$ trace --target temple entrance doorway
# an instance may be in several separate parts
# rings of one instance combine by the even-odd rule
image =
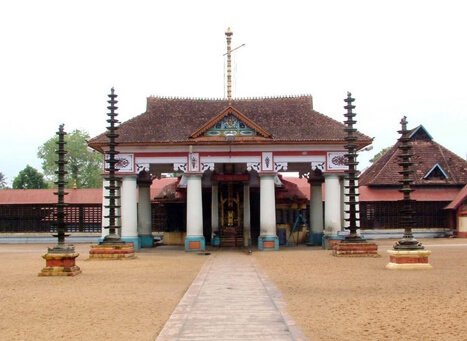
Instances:
[[[243,246],[243,183],[233,182],[227,182],[225,183],[219,183],[219,228],[220,246],[229,247],[239,247]]]

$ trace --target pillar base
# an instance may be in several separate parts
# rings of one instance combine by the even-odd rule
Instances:
[[[141,241],[140,237],[136,236],[137,237],[121,237],[121,240],[126,243],[132,243],[133,245],[134,251],[138,251],[141,247]]]
[[[461,231],[457,232],[457,237],[460,238],[467,238],[467,231]]]
[[[214,235],[211,239],[211,245],[214,246],[219,247],[221,242],[220,237],[218,235]]]
[[[328,250],[332,250],[334,246],[335,245],[343,240],[343,238],[342,236],[334,235],[323,235],[322,238],[322,248]]]
[[[205,240],[204,236],[186,236],[185,241],[185,251],[189,252],[198,251],[205,251],[206,247],[205,246]]]
[[[47,253],[42,256],[46,261],[46,268],[45,266],[37,276],[75,276],[81,273],[80,268],[75,264],[75,260],[79,255],[79,253]]]
[[[140,244],[141,248],[152,248],[154,245],[154,238],[152,234],[150,235],[139,235]]]
[[[259,236],[258,239],[258,250],[263,251],[278,251],[279,249],[279,238],[276,236]]]
[[[322,246],[323,240],[323,233],[310,233],[308,240],[306,244],[309,246]]]
[[[432,267],[428,261],[428,257],[431,253],[431,250],[387,250],[390,256],[390,262],[386,265],[386,269],[397,270],[427,269],[432,269]]]
[[[133,243],[122,243],[114,244],[109,243],[105,244],[96,244],[90,246],[89,259],[92,260],[111,260],[134,259],[135,257],[134,248]]]
[[[378,253],[378,248],[377,244],[373,243],[364,242],[348,242],[342,241],[335,244],[333,248],[333,252],[332,252],[334,256],[349,257],[381,257]]]

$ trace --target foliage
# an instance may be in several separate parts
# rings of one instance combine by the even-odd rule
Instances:
[[[47,188],[47,184],[44,180],[44,176],[36,169],[28,165],[24,169],[20,171],[13,181],[13,189],[38,189]]]
[[[7,183],[5,175],[1,172],[0,173],[0,189],[8,188],[7,187]]]
[[[376,154],[374,155],[372,159],[368,160],[372,163],[373,163],[380,159],[385,153],[391,149],[391,147],[388,147],[384,148]]]
[[[102,158],[100,154],[89,150],[86,143],[90,136],[87,132],[79,130],[74,130],[65,136],[65,149],[67,152],[65,158],[67,162],[65,169],[68,173],[68,187],[87,188],[96,188],[102,186]],[[44,172],[48,179],[56,181],[58,176],[54,173],[58,170],[56,162],[58,157],[56,151],[58,148],[58,135],[56,135],[44,143],[39,149],[38,156],[42,161],[42,165]]]

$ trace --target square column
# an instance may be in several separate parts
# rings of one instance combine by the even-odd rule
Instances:
[[[310,225],[311,223],[310,232],[310,237],[308,243],[312,245],[322,245],[322,241],[324,228],[323,212],[322,191],[322,182],[312,182],[310,185],[311,194],[310,207]]]
[[[326,192],[325,201],[325,214],[324,225],[325,227],[323,239],[323,247],[330,249],[332,248],[332,244],[341,239],[338,233],[341,229],[341,225],[342,219],[341,215],[342,211],[341,184],[339,180],[339,176],[336,174],[325,174],[325,194]]]
[[[243,187],[243,206],[244,204],[243,211],[243,233],[244,247],[251,247],[251,228],[250,205],[250,187],[248,183],[245,183]]]
[[[150,174],[143,170],[139,175],[137,180],[138,188],[138,217],[137,215],[138,223],[138,235],[140,239],[141,243],[141,247],[145,248],[149,248],[154,246],[154,239],[152,233],[151,205],[150,188],[152,181]]]
[[[276,234],[276,224],[275,201],[275,185],[274,181],[275,173],[261,173],[260,175],[260,235],[258,238],[258,249],[262,251],[265,250],[279,250],[279,240]]]
[[[202,173],[185,173],[187,180],[187,220],[185,244],[185,251],[205,251],[205,239],[203,233],[203,222],[202,199],[202,182],[201,184]]]
[[[219,229],[219,205],[218,184],[216,183],[212,183],[211,192],[211,234],[212,232],[211,239],[211,245],[216,246],[220,246],[220,238],[218,233]]]
[[[136,175],[128,175],[123,177],[121,188],[121,239],[126,242],[133,242],[135,250],[138,250],[141,246],[140,240],[138,236],[137,219],[137,206],[138,194],[136,182]]]

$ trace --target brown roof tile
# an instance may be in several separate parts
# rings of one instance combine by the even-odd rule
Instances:
[[[438,185],[442,186],[449,185],[464,186],[467,182],[467,161],[458,156],[431,139],[431,136],[420,138],[422,131],[420,129],[420,133],[411,136],[411,141],[413,157],[412,158],[414,174],[413,175],[413,185],[417,186],[432,185]],[[359,184],[363,186],[396,185],[400,185],[401,176],[398,172],[402,170],[398,163],[400,161],[398,147],[400,142],[398,142],[362,174],[359,179]],[[424,178],[437,163],[447,175],[447,179],[442,179]]]
[[[155,97],[148,97],[147,102],[147,108],[146,112],[121,124],[118,130],[119,137],[118,142],[123,145],[172,143],[189,144],[195,142],[189,137],[228,107],[228,102],[224,100],[200,99],[175,99]],[[343,142],[345,136],[343,124],[312,109],[312,96],[265,98],[251,99],[234,99],[231,106],[260,127],[272,134],[271,143],[280,142],[316,142],[320,143],[333,142]],[[107,143],[106,135],[102,134],[89,141],[90,146],[97,149]],[[371,143],[371,138],[360,133],[356,133],[362,147]],[[197,143],[207,143],[207,139],[201,138]]]

